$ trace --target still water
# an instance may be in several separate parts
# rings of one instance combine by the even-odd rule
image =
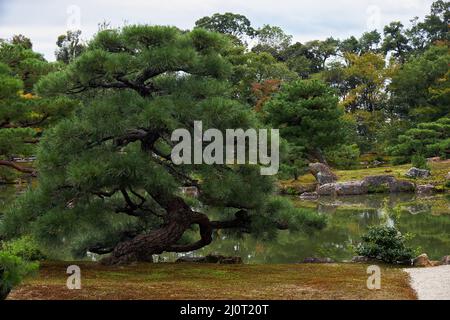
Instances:
[[[340,261],[351,259],[354,254],[353,249],[369,226],[385,224],[398,227],[402,233],[410,233],[415,235],[409,244],[415,248],[419,247],[433,259],[440,259],[443,255],[450,255],[450,195],[437,195],[432,197],[420,198],[413,194],[393,194],[391,195],[373,195],[332,198],[322,198],[317,202],[300,201],[297,197],[291,198],[298,207],[310,208],[327,217],[327,228],[310,234],[282,231],[277,239],[272,241],[259,241],[247,235],[239,239],[233,238],[220,233],[216,234],[212,244],[200,250],[184,255],[193,256],[202,256],[210,253],[233,256],[240,256],[245,263],[293,263],[300,262],[307,257],[328,257]],[[23,190],[25,186],[0,186],[0,208],[4,208],[19,193]],[[173,254],[165,254],[155,258],[159,261],[173,261],[181,255]]]
[[[402,233],[410,233],[415,235],[409,244],[414,248],[421,247],[421,252],[425,252],[433,259],[440,259],[443,255],[450,255],[450,200],[448,196],[440,195],[427,198],[418,198],[413,194],[396,194],[394,195],[373,195],[332,198],[322,198],[317,202],[307,202],[292,198],[298,207],[305,207],[312,208],[322,215],[326,215],[328,220],[327,227],[323,230],[310,234],[282,232],[277,240],[266,242],[257,241],[249,236],[239,240],[234,239],[218,234],[210,246],[189,254],[187,256],[202,256],[210,253],[239,256],[247,263],[294,263],[299,262],[308,257],[329,257],[338,261],[349,260],[355,255],[353,249],[358,243],[362,234],[366,232],[369,226],[385,224],[398,227]],[[176,253],[159,257],[164,261],[171,261],[177,258]]]

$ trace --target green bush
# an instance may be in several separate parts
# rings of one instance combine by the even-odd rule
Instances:
[[[417,254],[416,250],[411,248],[406,245],[407,240],[412,236],[408,235],[402,235],[398,229],[394,227],[382,226],[369,227],[369,231],[366,234],[362,236],[362,241],[356,249],[357,254],[372,259],[380,260],[387,263],[397,263],[412,260]]]
[[[0,300],[5,299],[13,287],[19,284],[25,276],[29,275],[36,271],[39,265],[36,263],[27,262],[21,258],[4,251],[0,251]]]
[[[45,257],[38,247],[38,246],[33,238],[29,236],[23,236],[23,237],[10,241],[2,243],[1,250],[23,259],[27,261],[43,260]]]

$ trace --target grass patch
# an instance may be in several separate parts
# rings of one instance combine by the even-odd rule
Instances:
[[[287,300],[332,299],[416,299],[415,294],[408,284],[408,276],[399,268],[382,266],[382,290],[373,291],[366,288],[367,275],[366,273],[367,265],[353,264],[334,264],[318,265],[302,264],[280,265],[234,265],[161,263],[157,264],[139,264],[123,267],[108,267],[88,262],[44,262],[37,277],[28,279],[11,293],[8,299],[153,299],[277,299]],[[69,264],[77,264],[81,267],[82,290],[68,290],[65,285],[67,277],[66,269]]]

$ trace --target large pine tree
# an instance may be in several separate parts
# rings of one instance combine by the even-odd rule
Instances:
[[[273,196],[274,182],[271,177],[261,176],[259,168],[254,165],[175,165],[170,158],[172,130],[179,128],[192,130],[194,120],[203,120],[203,129],[251,128],[259,125],[250,108],[234,100],[230,79],[234,70],[226,55],[234,44],[226,37],[200,29],[185,33],[173,27],[147,26],[129,26],[119,30],[105,30],[98,33],[83,54],[62,71],[51,74],[38,83],[37,87],[41,95],[49,97],[62,95],[81,101],[82,105],[74,116],[62,121],[46,135],[40,145],[38,186],[23,196],[12,210],[3,218],[2,229],[5,236],[13,237],[19,234],[31,233],[43,244],[66,247],[83,254],[87,251],[111,254],[104,261],[111,263],[127,263],[133,261],[150,261],[153,255],[165,252],[187,252],[209,245],[216,229],[231,229],[240,232],[251,232],[262,237],[274,237],[279,229],[305,227],[323,227],[323,219],[307,212],[298,210],[285,201]],[[198,192],[198,196],[190,197],[182,192],[183,187],[194,187]],[[188,231],[198,232],[199,239],[195,241],[187,237]]]

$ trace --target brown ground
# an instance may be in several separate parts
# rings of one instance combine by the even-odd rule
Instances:
[[[351,264],[333,264],[321,265],[317,264],[277,265],[222,265],[200,264],[173,264],[169,263],[151,264],[141,264],[124,267],[107,267],[87,262],[47,262],[42,264],[39,275],[27,280],[10,294],[9,299],[176,299],[281,299],[285,300],[324,299],[416,299],[416,295],[408,283],[408,275],[399,268],[382,267],[382,277],[381,290],[375,291],[367,289],[366,282],[368,276],[366,273],[367,265]],[[75,264],[81,267],[82,290],[67,290],[66,285],[66,267],[71,264]]]

